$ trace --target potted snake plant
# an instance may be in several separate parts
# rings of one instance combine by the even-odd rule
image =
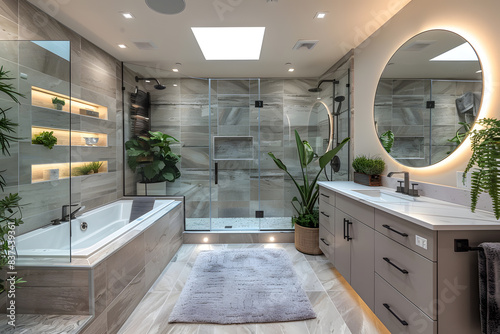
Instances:
[[[300,167],[302,179],[296,179],[289,171],[286,165],[279,159],[275,157],[273,153],[269,152],[268,154],[279,168],[287,173],[298,190],[299,198],[294,196],[291,202],[297,214],[296,216],[292,217],[292,226],[295,225],[295,247],[300,251],[307,254],[317,255],[322,253],[319,247],[319,213],[317,207],[319,192],[317,183],[321,173],[326,166],[351,138],[346,138],[336,147],[318,158],[308,141],[302,140],[296,129],[295,136],[298,155],[298,164]],[[314,162],[319,164],[319,169],[316,175],[309,175],[309,170],[308,166]]]

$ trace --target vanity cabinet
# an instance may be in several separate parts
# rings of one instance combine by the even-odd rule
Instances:
[[[324,188],[321,188],[319,198],[319,247],[328,259],[333,262],[334,258],[334,233],[335,193]]]
[[[333,263],[337,269],[356,291],[370,308],[373,309],[374,299],[374,263],[373,259],[374,237],[374,209],[368,206],[360,205],[353,200],[341,195],[336,194],[336,199],[334,219],[334,252]]]
[[[487,226],[481,221],[462,219],[461,225],[455,223],[461,216],[469,214],[470,209],[458,206],[451,207],[454,226],[446,225],[438,225],[434,227],[428,223],[419,224],[404,218],[410,209],[408,204],[401,204],[404,209],[394,214],[382,204],[369,202],[344,195],[347,191],[335,191],[320,185],[320,192],[328,194],[328,199],[320,199],[320,210],[331,216],[320,218],[320,236],[329,246],[320,241],[320,246],[332,263],[391,333],[460,334],[480,334],[479,292],[477,252],[456,252],[454,248],[456,239],[468,239],[471,246],[476,246],[483,242],[500,242],[500,230],[495,219],[494,224]],[[421,202],[415,209],[419,216],[427,218]],[[332,217],[330,212],[334,210],[332,231]],[[349,183],[350,190],[356,187]],[[453,204],[443,203],[447,207]],[[396,207],[392,203],[388,208]]]

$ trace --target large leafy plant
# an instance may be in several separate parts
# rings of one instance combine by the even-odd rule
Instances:
[[[176,138],[158,131],[156,132],[149,131],[149,136],[140,136],[130,140],[125,143],[126,150],[128,155],[127,160],[129,166],[134,172],[138,172],[143,182],[147,183],[167,181],[173,182],[182,175],[176,165],[180,160],[181,156],[172,152],[170,145],[173,142],[179,142]]]
[[[476,129],[470,132],[472,155],[464,171],[463,180],[465,184],[466,173],[472,169],[471,178],[471,211],[474,212],[476,208],[479,195],[482,193],[488,193],[492,199],[493,209],[496,219],[500,219],[500,120],[489,118],[477,120],[476,124],[483,126],[481,129]]]
[[[15,253],[15,244],[13,241],[13,227],[16,227],[23,223],[20,203],[21,199],[17,193],[7,195],[2,199],[0,199],[0,267],[8,265],[13,265],[8,261],[12,259],[11,255]],[[6,113],[10,108],[5,109],[0,106],[0,150],[3,155],[10,155],[10,144],[19,140],[15,135],[17,124],[13,122],[7,117]],[[7,76],[9,72],[4,70],[2,65],[0,68],[0,92],[4,93],[14,102],[19,103],[18,97],[23,97],[23,95],[17,92],[9,81],[14,79]],[[7,185],[4,177],[0,174],[0,188],[2,192]],[[5,280],[0,277],[0,293],[5,292]],[[15,283],[23,283],[22,279],[16,277]],[[0,173],[6,171],[1,169]]]
[[[392,147],[394,143],[395,137],[394,133],[390,130],[389,130],[385,132],[379,137],[382,145],[387,152],[388,153],[390,153],[392,149]]]
[[[351,138],[346,138],[335,148],[327,152],[318,159],[318,155],[313,150],[310,144],[306,141],[301,139],[296,129],[295,136],[299,162],[302,179],[297,179],[292,176],[288,170],[287,166],[279,159],[275,157],[273,153],[269,152],[268,154],[279,168],[288,174],[298,190],[300,198],[295,196],[292,200],[292,205],[299,216],[293,218],[291,221],[305,227],[318,227],[319,223],[317,210],[315,208],[318,199],[319,193],[317,182],[321,173],[326,166]],[[308,166],[314,161],[318,161],[319,165],[319,169],[316,175],[310,176]]]

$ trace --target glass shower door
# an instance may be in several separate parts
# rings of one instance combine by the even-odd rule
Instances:
[[[260,100],[259,89],[260,81],[256,79],[217,79],[216,84],[216,95],[210,97],[211,113],[216,119],[211,121],[211,173],[211,230],[259,230],[259,203],[260,193],[260,160],[260,122],[259,118],[260,108],[255,106],[255,99]],[[250,94],[254,92],[258,94]]]

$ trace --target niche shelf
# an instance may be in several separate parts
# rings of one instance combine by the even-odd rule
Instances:
[[[213,154],[213,160],[253,160],[253,136],[213,136],[213,145],[214,149]]]
[[[107,147],[107,143],[108,135],[106,134],[94,132],[78,131],[73,130],[71,131],[60,129],[44,127],[32,126],[31,132],[32,138],[37,135],[45,131],[53,131],[53,135],[58,139],[56,146],[70,146],[70,136],[71,138],[71,146],[96,147]],[[94,145],[87,145],[85,139],[86,138],[98,138],[98,142]]]
[[[56,97],[66,102],[62,109],[57,111],[66,112],[106,120],[108,119],[108,111],[106,107],[76,98],[70,98],[69,96],[43,89],[38,87],[32,86],[31,95],[32,100],[31,105],[56,110],[52,102],[52,98]]]
[[[71,163],[71,170],[70,167],[70,163],[63,163],[41,164],[36,164],[31,166],[31,177],[32,183],[37,183],[47,181],[55,181],[68,178],[70,177],[71,173],[75,173],[75,169],[91,162],[90,160],[86,162],[77,162]],[[98,174],[108,172],[108,161],[98,161],[104,163],[99,169]],[[81,175],[77,175],[72,177],[77,177]]]

